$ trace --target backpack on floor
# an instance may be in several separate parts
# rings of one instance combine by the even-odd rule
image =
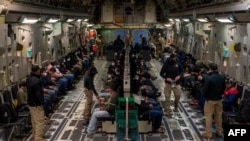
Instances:
[[[14,109],[13,106],[7,103],[4,103],[0,105],[0,123],[12,123],[16,121],[18,117],[17,113]]]

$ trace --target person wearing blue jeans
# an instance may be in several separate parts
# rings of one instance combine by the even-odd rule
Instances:
[[[119,96],[117,92],[118,87],[116,83],[115,84],[114,82],[109,85],[109,91],[111,95],[110,100],[104,107],[100,107],[99,109],[95,109],[93,113],[92,114],[89,124],[87,128],[87,130],[83,130],[83,134],[85,133],[90,134],[94,133],[96,127],[97,119],[97,118],[102,117],[109,117],[115,113],[115,108],[118,103],[118,100]]]
[[[154,105],[147,101],[147,99],[143,100],[139,106],[139,113],[140,117],[144,118],[145,119],[153,120],[153,131],[157,132],[162,133],[165,131],[161,126],[163,115],[162,109],[157,105]]]
[[[70,88],[73,88],[73,85],[72,85],[74,78],[74,74],[70,73],[66,73],[62,75],[64,75],[64,76],[68,81],[68,86],[70,86]]]
[[[45,117],[48,118],[49,118],[49,114],[50,112],[52,103],[51,102],[51,97],[49,96],[44,96],[44,109]]]
[[[68,90],[69,86],[68,79],[67,78],[63,76],[63,74],[57,72],[55,68],[53,67],[51,68],[50,68],[48,72],[51,78],[51,80],[54,80],[56,84],[58,84],[64,88],[64,90]]]

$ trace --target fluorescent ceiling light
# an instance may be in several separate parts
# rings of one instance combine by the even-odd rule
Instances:
[[[231,23],[235,21],[236,21],[234,17],[233,16],[230,16],[226,17],[216,17],[215,19],[220,22],[225,23]]]
[[[69,19],[68,18],[66,22],[73,22],[75,20],[70,18]]]
[[[47,22],[50,23],[55,23],[59,21],[59,19],[55,18],[50,18],[50,20],[49,18]]]
[[[33,24],[39,21],[41,19],[39,18],[31,17],[33,18],[24,17],[21,22],[21,23],[28,24]]]
[[[171,24],[164,24],[165,27],[171,27],[173,25]]]
[[[169,18],[169,21],[173,22],[174,20],[171,18]]]
[[[87,27],[91,27],[95,25],[94,24],[88,24]]]
[[[84,19],[84,22],[86,22],[90,19],[85,18],[87,19]]]
[[[190,22],[190,19],[188,18],[183,18],[182,20],[185,22]]]
[[[77,22],[80,22],[84,19],[77,19]]]
[[[208,19],[206,18],[197,18],[198,21],[203,22],[208,22]]]
[[[234,21],[232,21],[227,18],[216,18],[217,21],[224,23],[232,23]]]
[[[177,18],[174,20],[178,22],[181,20]]]

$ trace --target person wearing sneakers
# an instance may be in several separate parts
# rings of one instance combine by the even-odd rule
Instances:
[[[175,99],[174,102],[174,110],[177,111],[178,109],[178,104],[180,99],[181,91],[180,82],[180,78],[183,72],[183,68],[182,67],[177,61],[177,57],[175,54],[171,54],[168,60],[162,67],[160,72],[160,76],[165,80],[164,94],[165,94],[166,101],[165,114],[166,116],[170,116],[171,109],[170,108],[170,103],[171,91],[173,91]]]
[[[225,89],[225,80],[223,76],[217,71],[217,65],[214,63],[210,63],[208,66],[209,70],[208,71],[208,75],[205,81],[204,80],[204,84],[202,87],[202,93],[205,99],[204,112],[206,120],[206,127],[205,131],[202,135],[204,138],[209,139],[213,138],[212,130],[212,126],[213,118],[214,116],[214,119],[216,127],[216,135],[218,136],[222,136],[223,129],[222,126],[222,113],[223,111],[222,96]]]

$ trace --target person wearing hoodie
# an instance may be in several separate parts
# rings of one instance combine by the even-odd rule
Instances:
[[[235,88],[235,84],[233,80],[231,79],[226,79],[225,83],[226,85],[226,89],[224,90],[223,103],[223,111],[227,111],[236,110],[238,109],[238,102],[237,104],[238,98],[238,93],[239,93],[237,89]]]

